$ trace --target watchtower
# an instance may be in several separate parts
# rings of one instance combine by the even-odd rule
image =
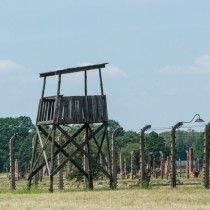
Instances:
[[[93,188],[93,176],[96,171],[100,171],[110,179],[110,187],[113,187],[113,180],[111,168],[111,163],[110,144],[108,136],[108,117],[106,97],[104,94],[101,69],[105,68],[107,63],[71,68],[42,73],[39,76],[44,78],[42,91],[38,109],[36,125],[36,135],[34,139],[32,156],[30,173],[28,179],[28,186],[31,187],[32,178],[45,166],[46,166],[50,179],[50,191],[53,191],[53,177],[70,161],[85,177],[88,183],[88,188]],[[74,73],[76,72],[84,72],[84,96],[64,96],[60,94],[61,79],[64,74]],[[88,95],[87,88],[87,74],[89,70],[98,70],[100,83],[100,95]],[[55,96],[45,96],[46,79],[53,76],[58,76],[57,93]],[[67,131],[73,123],[79,125],[77,130],[72,133]],[[57,157],[60,152],[63,156],[63,162],[55,164]],[[82,164],[77,159],[78,153],[84,158],[86,163]],[[77,140],[77,137],[82,134],[84,136],[84,140],[82,142]],[[67,151],[67,147],[71,144],[74,148],[72,152]],[[57,141],[57,137],[61,135],[63,139],[63,143]],[[91,147],[94,147],[95,154],[93,156]],[[97,126],[92,126],[96,124],[97,122]]]

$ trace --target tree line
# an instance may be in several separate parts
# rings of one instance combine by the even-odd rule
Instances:
[[[4,172],[9,170],[9,140],[16,132],[18,136],[14,143],[14,157],[19,160],[19,170],[24,172],[28,170],[32,152],[32,140],[35,133],[35,128],[30,117],[25,116],[21,116],[16,118],[0,118],[0,172]],[[177,130],[176,135],[176,159],[186,160],[186,150],[193,146],[194,152],[194,158],[202,159],[203,149],[203,139],[204,133],[191,130],[185,131]],[[116,139],[117,151],[118,155],[122,152],[127,161],[128,170],[130,169],[131,151],[135,151],[137,164],[139,161],[140,135],[140,129],[139,132],[129,130],[131,131],[126,131],[122,130],[118,135]],[[153,153],[157,165],[160,164],[160,151],[164,152],[166,155],[170,155],[170,131],[159,133],[152,131],[148,131],[145,136],[145,154]],[[112,133],[117,127],[121,127],[117,121],[113,120],[109,120],[108,126],[109,130],[109,137],[111,140]],[[74,132],[74,130],[78,129],[78,124],[69,128],[69,132]],[[99,125],[93,125],[93,127],[97,127]],[[92,152],[94,153],[94,148],[92,148]],[[98,133],[99,137],[102,134]],[[82,157],[77,157],[80,158],[82,161]]]

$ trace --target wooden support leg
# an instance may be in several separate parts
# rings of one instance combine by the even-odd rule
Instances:
[[[54,168],[54,156],[55,158],[54,153],[55,138],[56,134],[56,128],[55,125],[53,128],[53,132],[51,146],[51,158],[50,173],[50,186],[49,191],[52,192],[53,192],[53,173],[52,175]]]
[[[38,142],[38,135],[36,134],[32,140],[32,156],[30,166],[30,172],[32,172],[33,166],[35,159],[36,154],[36,150]],[[30,177],[28,181],[28,189],[32,188],[31,187],[32,181],[32,177]]]
[[[88,185],[89,189],[93,189],[93,179],[91,167],[91,163],[90,159],[91,159],[90,147],[88,139],[88,134],[89,136],[88,129],[88,124],[86,127],[86,141],[88,153]]]
[[[59,189],[62,190],[63,190],[64,185],[63,180],[63,169],[62,167],[59,171]],[[61,151],[58,155],[58,165],[62,164],[63,160],[63,155]],[[62,135],[60,135],[59,138],[59,145],[62,145]]]

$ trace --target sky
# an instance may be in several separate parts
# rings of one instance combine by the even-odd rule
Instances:
[[[104,91],[107,97],[109,119],[116,120],[126,130],[138,131],[147,124],[151,124],[152,129],[169,128],[180,121],[190,121],[197,112],[206,121],[201,125],[191,123],[186,125],[193,129],[204,129],[204,125],[210,122],[210,8],[210,0],[204,0],[77,0],[62,0],[58,1],[52,0],[20,0],[16,1],[6,0],[0,0],[0,88],[1,94],[0,117],[10,117],[29,116],[35,124],[38,107],[38,103],[41,93],[43,78],[39,78],[39,73],[78,66],[105,63],[109,63],[102,71],[104,87]],[[62,80],[61,92],[67,96],[82,95],[84,91],[83,74],[77,73],[64,76]],[[98,72],[93,71],[88,74],[88,94],[92,95],[100,92]],[[47,81],[46,95],[55,95],[56,91],[57,78],[51,78]]]

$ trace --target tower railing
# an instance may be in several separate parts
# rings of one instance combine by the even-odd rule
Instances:
[[[40,99],[39,108],[37,119],[37,125],[48,124],[77,124],[89,122],[90,123],[96,123],[107,122],[108,120],[106,97],[105,95],[90,95],[88,96],[70,96],[66,97],[62,96],[56,97],[45,97]]]

